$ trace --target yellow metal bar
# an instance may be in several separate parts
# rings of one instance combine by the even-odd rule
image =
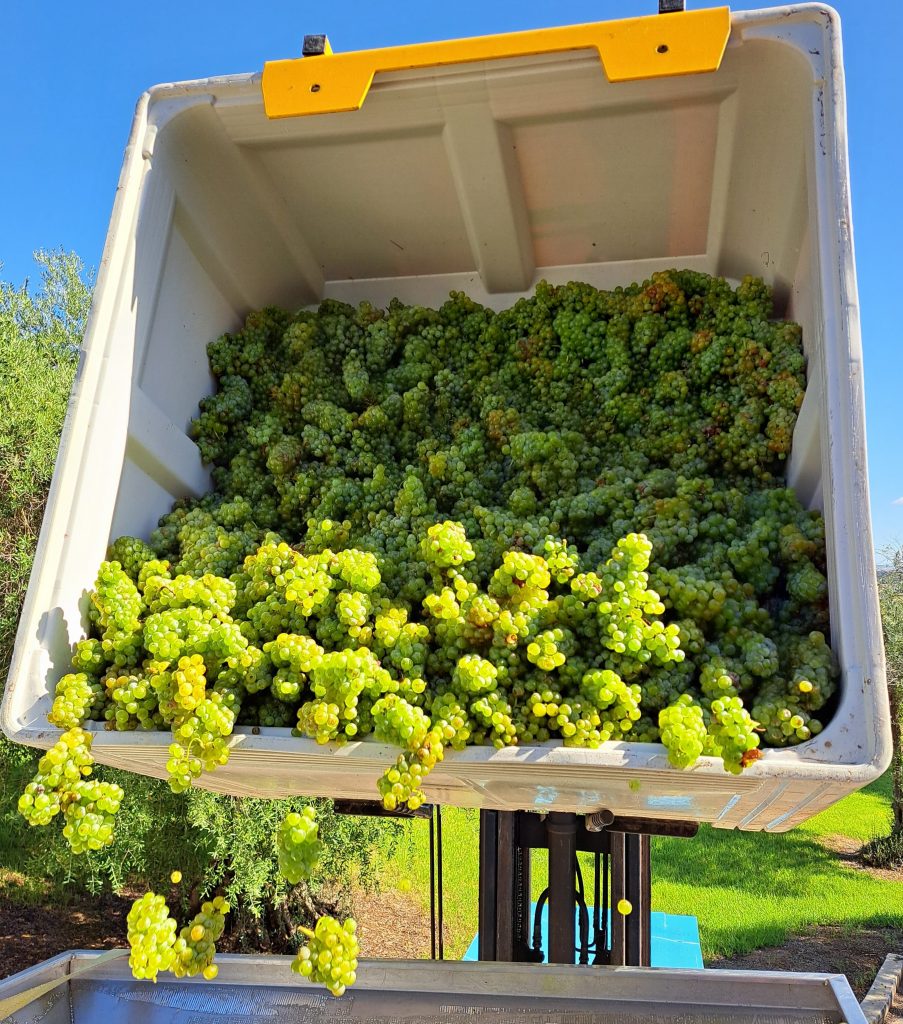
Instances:
[[[596,50],[610,82],[691,74],[718,70],[730,32],[730,12],[727,6],[686,12],[472,38],[268,62],[263,71],[262,86],[266,115],[271,118],[360,110],[376,73],[577,50]]]

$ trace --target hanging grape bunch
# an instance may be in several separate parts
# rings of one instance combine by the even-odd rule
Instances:
[[[356,933],[356,924],[351,918],[342,923],[331,917],[325,916],[318,919],[314,930],[300,929],[308,940],[299,950],[291,965],[292,970],[314,982],[321,983],[336,997],[343,995],[347,987],[353,985],[356,979],[358,944]]]
[[[313,877],[317,870],[323,853],[323,845],[318,836],[318,827],[314,807],[307,806],[300,812],[289,812],[281,823],[276,833],[276,845],[279,869],[281,874],[289,883],[294,884]]]

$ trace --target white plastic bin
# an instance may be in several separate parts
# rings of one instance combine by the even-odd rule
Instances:
[[[614,287],[676,265],[736,278],[752,272],[773,284],[781,312],[803,324],[809,379],[789,466],[789,481],[806,505],[823,509],[827,525],[832,641],[843,673],[839,709],[828,728],[801,747],[770,751],[739,778],[726,774],[717,760],[704,759],[691,771],[672,770],[660,745],[611,743],[595,751],[549,746],[452,752],[426,783],[427,798],[441,803],[502,809],[612,810],[618,814],[709,821],[720,827],[784,831],[880,775],[890,759],[889,720],[869,518],[858,305],[851,233],[842,59],[837,15],[825,6],[808,4],[735,14],[723,62],[717,72],[609,83],[594,51],[554,53],[378,75],[360,111],[270,120],[264,114],[259,73],[160,86],[140,98],[127,150],[91,317],[2,708],[2,729],[16,741],[48,747],[58,734],[45,723],[55,682],[68,668],[70,646],[83,634],[85,597],[110,539],[124,533],[146,536],[177,496],[204,493],[209,477],[186,430],[201,398],[213,389],[204,346],[254,308],[273,303],[297,307],[323,299],[440,303],[452,288],[494,307],[508,306],[542,279]],[[224,793],[278,796],[298,793],[369,799],[393,751],[371,741],[324,748],[281,729],[238,728],[229,764],[200,782]],[[100,732],[93,743],[98,761],[162,777],[169,734]]]

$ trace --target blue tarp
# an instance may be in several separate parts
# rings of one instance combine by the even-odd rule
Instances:
[[[659,912],[651,912],[651,966],[656,967],[681,968],[695,968],[700,969],[704,967],[701,951],[697,919],[693,916],[666,914]],[[541,921],[543,950],[547,950],[548,922],[548,907],[544,906]],[[478,957],[478,935],[473,939],[464,956],[464,961],[476,961]],[[593,908],[589,906],[590,940],[592,940],[592,922]],[[536,903],[531,904],[531,923],[535,913]]]

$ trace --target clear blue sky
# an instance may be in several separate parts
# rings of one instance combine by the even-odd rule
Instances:
[[[397,0],[391,4],[331,1],[240,3],[230,0],[161,0],[143,3],[108,0],[23,2],[5,0],[0,31],[0,253],[3,279],[18,283],[32,272],[31,251],[60,246],[77,251],[89,266],[98,264],[133,107],[138,96],[149,84],[261,69],[265,60],[298,55],[303,34],[326,31],[335,49],[345,50],[653,13],[657,0],[573,0],[568,4],[540,3],[534,0],[497,4],[467,0],[439,4]],[[872,509],[876,549],[903,544],[903,349],[900,333],[903,281],[897,281],[898,245],[903,238],[900,191],[903,157],[900,126],[900,47],[903,36],[903,6],[894,0],[835,0],[843,20],[848,95],[854,219],[864,343]],[[734,10],[774,5],[762,3],[733,3]],[[690,0],[690,7],[714,5]]]

